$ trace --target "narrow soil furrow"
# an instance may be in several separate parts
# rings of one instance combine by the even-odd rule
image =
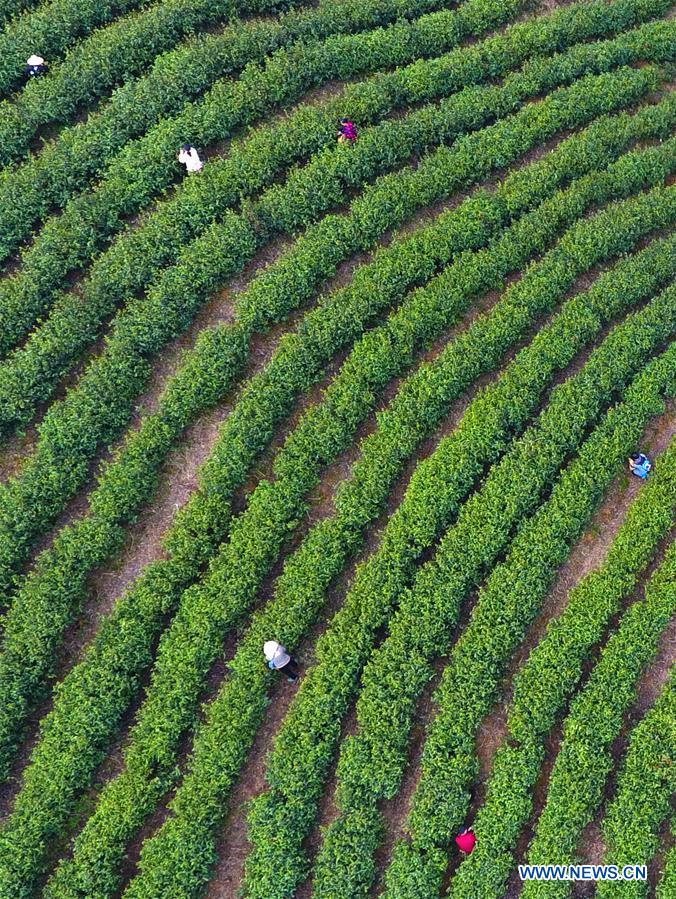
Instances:
[[[674,835],[671,826],[671,821],[668,817],[662,824],[658,833],[660,847],[652,863],[648,868],[648,873],[649,893],[651,897],[655,895],[656,888],[664,872],[664,868],[668,854],[675,844]]]
[[[504,899],[514,899],[520,894],[522,885],[518,875],[518,865],[524,863],[526,851],[535,831],[536,826],[547,799],[550,776],[562,742],[562,722],[558,722],[554,728],[548,735],[544,742],[545,754],[545,759],[533,792],[533,808],[528,823],[521,833],[514,852],[514,868],[507,883]]]
[[[657,653],[648,671],[646,671],[639,682],[636,702],[629,714],[627,731],[620,739],[625,740],[628,732],[645,714],[655,701],[667,682],[671,670],[676,660],[676,620],[672,620],[662,636]]]
[[[603,802],[594,819],[581,832],[578,847],[578,855],[582,863],[591,864],[599,864],[603,862],[606,850],[601,824],[607,809],[615,794],[619,769],[627,749],[631,732],[654,703],[667,681],[676,661],[676,620],[672,620],[662,636],[655,659],[651,665],[643,674],[638,684],[636,701],[626,716],[622,730],[610,749],[613,760],[613,768],[604,788]],[[594,895],[593,884],[576,884],[575,896],[588,897]]]
[[[25,458],[34,452],[38,437],[36,427],[32,424],[21,433],[16,433],[7,439],[0,448],[0,484],[4,484],[12,477],[18,474],[23,464]]]
[[[439,682],[445,666],[445,657],[439,657],[433,664],[433,677],[427,685],[417,705],[409,746],[408,761],[397,796],[380,804],[379,809],[383,817],[385,828],[385,836],[375,854],[376,868],[378,872],[370,892],[373,897],[379,895],[383,887],[384,874],[389,866],[395,843],[406,836],[405,825],[411,802],[420,778],[419,764],[424,746],[428,724],[434,719],[435,707],[432,697]],[[469,601],[474,600],[474,593]]]
[[[321,843],[323,829],[329,826],[338,814],[338,810],[335,801],[335,791],[337,758],[335,758],[330,768],[328,782],[329,786],[324,792],[318,804],[318,815],[316,824],[304,842],[304,847],[311,862],[314,858]],[[357,728],[356,709],[355,704],[351,703],[346,715],[341,723],[340,740],[342,741],[355,733]],[[311,899],[313,881],[310,875],[296,890],[293,899]]]
[[[211,899],[233,897],[237,895],[243,871],[244,860],[248,852],[247,831],[246,821],[249,801],[265,789],[266,758],[275,735],[299,686],[298,682],[290,685],[285,678],[281,677],[271,692],[269,710],[256,738],[230,802],[230,813],[216,845],[218,860],[205,895]]]

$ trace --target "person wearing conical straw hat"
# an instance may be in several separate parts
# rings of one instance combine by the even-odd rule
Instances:
[[[33,77],[45,74],[47,70],[47,66],[44,59],[40,55],[33,54],[27,59],[25,67],[25,72],[29,77]]]
[[[263,649],[264,654],[268,667],[273,670],[282,670],[287,676],[288,682],[293,682],[297,680],[298,676],[298,666],[296,662],[287,651],[283,645],[273,640],[269,640],[264,644]]]

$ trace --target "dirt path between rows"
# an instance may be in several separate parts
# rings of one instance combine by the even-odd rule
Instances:
[[[616,794],[618,773],[627,750],[632,730],[642,719],[661,693],[676,662],[676,619],[672,619],[660,640],[654,659],[648,668],[641,676],[638,683],[636,700],[625,717],[624,723],[620,734],[613,743],[611,750],[613,765],[612,771],[605,786],[602,804],[594,820],[581,832],[578,853],[583,863],[596,864],[602,863],[605,855],[605,846],[601,826],[609,805]],[[578,891],[580,898],[594,895],[590,885],[580,885]]]
[[[664,874],[668,855],[676,844],[676,840],[671,826],[672,822],[668,816],[663,822],[658,832],[658,837],[659,847],[658,851],[648,867],[649,896],[654,897],[656,893],[656,889]]]

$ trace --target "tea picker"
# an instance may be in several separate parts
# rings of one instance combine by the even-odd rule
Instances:
[[[471,827],[470,829],[463,827],[459,833],[455,838],[456,843],[461,852],[468,855],[472,852],[476,843],[476,838]]]
[[[642,453],[632,453],[628,461],[630,471],[633,475],[642,479],[646,479],[652,467],[652,464],[646,455]]]
[[[357,139],[357,131],[353,122],[347,118],[342,118],[340,124],[338,135],[338,141],[341,143],[347,143],[354,144]]]
[[[268,667],[273,670],[281,670],[286,674],[289,682],[295,682],[299,674],[297,662],[292,658],[283,645],[271,640],[265,643],[263,649],[264,654]]]
[[[191,144],[187,143],[183,144],[177,156],[178,161],[185,166],[188,173],[196,173],[201,171],[204,164],[195,148]]]
[[[47,65],[42,57],[34,54],[29,57],[25,66],[25,72],[30,78],[46,74],[47,70]]]

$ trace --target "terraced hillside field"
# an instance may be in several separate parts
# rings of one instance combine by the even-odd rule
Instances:
[[[655,0],[0,0],[0,899],[187,899],[191,897],[265,899],[570,899],[676,899],[676,341],[676,2]],[[647,865],[646,881],[521,881],[518,865]],[[284,645],[300,667],[295,681],[267,666],[262,646],[271,639]],[[629,474],[627,457],[641,450],[653,463],[647,480]],[[196,147],[204,168],[189,174],[176,156],[186,142]],[[476,847],[465,857],[454,843],[462,826],[474,828]],[[23,64],[34,52],[48,60],[47,73],[29,78]],[[357,142],[336,140],[344,116],[357,126]]]

